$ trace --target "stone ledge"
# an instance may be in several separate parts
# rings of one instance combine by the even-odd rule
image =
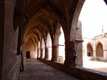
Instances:
[[[47,64],[55,68],[68,74],[78,78],[82,80],[107,80],[107,75],[101,74],[88,69],[76,67],[72,67],[68,68],[66,67],[62,64],[54,62],[48,61],[49,60],[38,59],[38,60]]]

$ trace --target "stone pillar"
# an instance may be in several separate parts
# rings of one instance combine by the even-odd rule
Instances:
[[[76,46],[75,44],[76,54],[76,65],[79,66],[83,66],[83,49],[81,48],[83,48],[82,44],[83,40],[76,40]]]
[[[61,33],[60,29],[60,25],[59,24],[56,26],[56,30],[54,39],[52,41],[52,60],[50,61],[58,61],[59,49],[59,44],[58,46],[59,42],[59,38]]]
[[[0,0],[0,11],[1,9],[0,16],[0,79],[1,77],[2,71],[3,71],[2,67],[3,63],[3,54],[4,48],[3,50],[4,46],[4,22],[5,24],[4,20],[5,22],[4,17],[5,13],[4,12],[4,8],[5,6],[4,5],[5,1],[4,0]]]
[[[94,38],[93,43],[93,57],[96,58],[96,40]]]
[[[20,51],[21,48],[22,42],[21,35],[22,37],[22,26],[19,26],[18,38],[17,51],[17,55],[18,55],[22,54],[20,53],[21,49]]]
[[[93,57],[96,58],[96,49],[94,49],[93,52]]]
[[[37,52],[37,58],[40,58],[40,52],[38,47]]]
[[[64,65],[67,67],[69,67],[72,66],[70,65],[75,66],[75,63],[73,59],[74,57],[73,52],[73,48],[75,48],[74,42],[68,42],[70,43],[66,43],[65,46],[65,60]]]
[[[104,60],[106,60],[107,62],[107,49],[105,50],[104,51]]]
[[[104,60],[107,60],[107,35],[105,35],[104,38]]]
[[[42,60],[43,56],[43,49],[40,49],[40,57]]]
[[[20,71],[24,71],[24,58],[23,60],[24,56],[23,58],[23,53],[24,52],[20,51],[21,57],[21,62]]]
[[[58,49],[59,51],[59,46],[52,46],[52,60],[50,61],[54,61],[53,62],[58,60],[58,51],[59,53]]]
[[[48,60],[49,58],[49,50],[46,46],[45,48],[45,59]]]

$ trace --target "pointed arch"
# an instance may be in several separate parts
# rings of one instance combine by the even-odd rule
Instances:
[[[30,57],[33,58],[37,58],[37,46],[35,37],[31,35],[28,35],[25,40],[24,44],[23,45],[23,53],[24,59],[27,54],[28,51],[30,53]]]
[[[88,43],[87,46],[87,56],[90,56],[88,57],[93,56],[93,48],[91,43]]]
[[[41,43],[42,54],[41,58],[44,59],[45,57],[45,43],[44,38],[42,38]]]
[[[55,37],[54,45],[57,46],[57,53],[58,57],[57,61],[63,63],[64,63],[65,59],[65,38],[63,29],[61,25],[59,23],[56,28]]]
[[[47,37],[46,45],[48,58],[50,61],[52,57],[52,41],[51,36],[48,32]]]
[[[65,41],[64,32],[62,28],[63,27],[60,27],[60,31],[59,42],[59,60],[60,62],[64,62],[65,60]]]
[[[103,44],[101,42],[97,42],[99,43],[96,45],[96,56],[99,57],[103,57]]]

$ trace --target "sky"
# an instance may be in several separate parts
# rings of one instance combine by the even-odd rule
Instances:
[[[89,37],[90,38],[95,36],[100,35],[103,33],[107,33],[107,6],[103,0],[86,0],[81,11],[79,19],[82,23],[82,31],[83,37]]]

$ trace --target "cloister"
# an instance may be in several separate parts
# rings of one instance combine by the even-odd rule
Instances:
[[[94,60],[107,61],[107,43],[106,45],[107,38],[107,34],[106,34],[102,36],[97,36],[93,39],[86,39],[86,42],[84,41],[85,39],[82,38],[81,30],[77,29],[78,26],[81,26],[81,22],[78,19],[82,8],[84,4],[85,0],[0,0],[0,11],[1,9],[0,16],[0,80],[27,80],[26,78],[29,77],[28,80],[58,80],[62,79],[67,80],[107,80],[107,76],[106,73],[104,73],[92,70],[92,71],[83,67],[84,59],[90,57],[90,59]],[[48,75],[43,74],[41,70],[45,72],[49,72],[48,67],[52,73],[51,77],[59,75],[61,77],[56,77],[56,79],[50,78],[49,79]],[[61,73],[45,65],[46,64],[47,64],[55,68],[59,71],[62,71],[66,73],[66,74]],[[75,56],[74,52],[76,51],[76,60],[75,62],[74,56]],[[107,0],[104,0],[104,3],[107,4]],[[25,71],[26,73],[28,69],[28,74],[24,73]],[[40,73],[39,78],[37,75]],[[31,78],[35,76],[35,79]],[[27,76],[23,78],[22,79],[23,76]],[[22,71],[22,76],[21,74]],[[32,75],[29,74],[31,73]],[[57,75],[54,74],[56,73]],[[69,74],[70,76],[67,75]],[[44,78],[47,77],[46,79]]]
[[[100,35],[93,38],[95,39],[89,39],[85,40],[84,45],[85,45],[84,50],[85,53],[83,53],[90,57],[93,57],[97,59],[99,58],[100,60],[105,61],[107,60],[107,50],[106,52],[107,48],[106,43],[107,37],[106,39],[107,35],[107,34],[103,34],[105,35]]]

